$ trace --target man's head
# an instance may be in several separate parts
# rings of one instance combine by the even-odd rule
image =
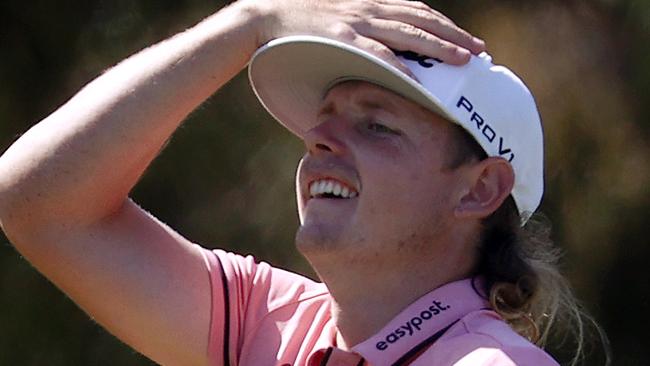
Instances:
[[[385,61],[361,49],[335,40],[312,36],[290,36],[275,40],[258,50],[249,64],[249,76],[254,90],[261,102],[278,121],[301,138],[319,122],[315,118],[325,94],[332,86],[348,80],[364,80],[382,86],[462,126],[474,139],[488,156],[504,158],[510,162],[516,175],[512,195],[523,224],[539,205],[543,190],[543,140],[540,119],[534,99],[525,84],[509,69],[492,63],[492,59],[486,52],[473,57],[464,66],[454,66],[411,52],[397,52],[399,58],[418,80],[412,78]]]
[[[495,157],[480,159],[474,158],[477,144],[457,125],[389,90],[367,82],[349,81],[336,85],[328,91],[319,108],[316,125],[303,136],[307,151],[300,164],[297,176],[297,193],[301,225],[297,235],[297,244],[308,257],[334,256],[343,261],[362,260],[367,263],[375,262],[407,265],[417,259],[424,261],[442,256],[457,261],[456,267],[466,272],[473,266],[475,250],[481,221],[495,211],[509,195],[514,181],[512,167],[506,159]],[[354,197],[342,198],[336,184],[353,193]],[[332,188],[325,186],[331,181]]]

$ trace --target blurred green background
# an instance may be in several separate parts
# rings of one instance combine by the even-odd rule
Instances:
[[[650,232],[650,142],[650,0],[553,1],[432,1],[428,2],[486,41],[496,62],[507,64],[525,79],[536,96],[545,125],[547,188],[542,208],[554,224],[554,239],[565,250],[564,269],[580,298],[606,331],[611,340],[615,365],[647,365],[650,358],[650,338],[646,335],[650,322],[650,246],[647,239]],[[314,276],[292,244],[297,221],[293,190],[293,174],[303,148],[300,143],[270,119],[256,101],[242,73],[189,117],[131,194],[137,202],[187,237],[204,245],[250,254],[279,266]],[[0,151],[4,151],[18,136],[70,98],[78,89],[115,63],[144,47],[183,30],[220,8],[224,2],[197,0],[167,0],[9,1],[0,2]],[[148,365],[153,364],[106,333],[19,256],[0,233],[0,365]],[[603,364],[597,347],[588,349],[587,365]],[[566,362],[563,350],[555,347],[552,352]]]

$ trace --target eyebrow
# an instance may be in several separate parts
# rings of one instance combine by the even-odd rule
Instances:
[[[395,109],[394,102],[387,99],[380,101],[365,99],[358,101],[362,109],[371,111],[378,110],[384,110],[392,114],[397,114]],[[319,110],[317,114],[318,116],[323,115],[327,115],[336,112],[335,104],[330,100],[326,105]]]

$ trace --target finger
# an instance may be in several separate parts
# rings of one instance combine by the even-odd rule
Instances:
[[[452,20],[436,10],[419,1],[399,0],[379,0],[380,5],[375,10],[378,16],[388,19],[398,20],[412,24],[429,32],[437,36],[470,50],[473,54],[478,54],[486,50],[485,42],[459,27]]]
[[[352,43],[356,46],[378,57],[392,65],[416,81],[417,78],[411,71],[394,53],[390,48],[378,41],[361,35],[357,35]]]
[[[435,58],[438,58],[447,63],[455,65],[463,65],[469,61],[471,54],[469,50],[437,37],[420,28],[414,26],[410,24],[392,20],[382,19],[371,19],[366,22],[367,26],[358,29],[359,33],[367,37],[381,42],[392,49],[404,50],[408,50]]]
[[[442,13],[430,7],[426,4],[420,1],[406,0],[377,0],[378,3],[386,5],[395,5],[409,7],[417,10],[421,10],[429,12],[436,16],[443,18],[449,22],[455,25],[455,22]]]
[[[378,17],[388,19],[399,21],[406,23],[411,24],[432,34],[471,51],[472,53],[477,54],[485,50],[485,43],[446,19],[438,16],[430,12],[410,7],[390,5],[386,5],[377,8]]]

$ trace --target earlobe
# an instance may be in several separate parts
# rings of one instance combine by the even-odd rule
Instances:
[[[503,202],[511,193],[514,183],[514,172],[509,162],[502,158],[496,157],[490,157],[469,168],[467,172],[467,187],[462,193],[454,213],[457,218],[468,218],[481,219],[487,217],[499,208]]]

